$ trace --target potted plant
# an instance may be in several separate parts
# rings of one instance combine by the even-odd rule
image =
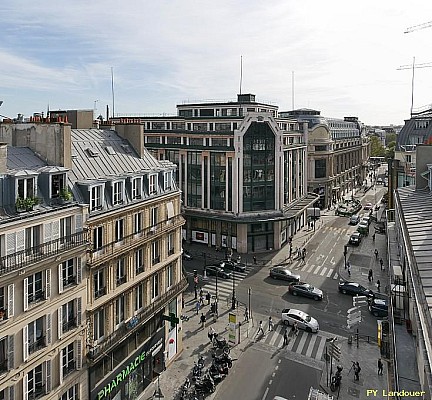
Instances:
[[[15,204],[17,212],[22,212],[26,211],[26,206],[25,199],[21,197],[18,197]]]
[[[72,199],[72,193],[68,188],[64,188],[60,190],[59,197],[61,203],[66,203],[71,201]]]
[[[27,212],[33,210],[34,205],[40,204],[39,203],[39,199],[36,197],[32,197],[30,196],[24,199],[24,200]]]

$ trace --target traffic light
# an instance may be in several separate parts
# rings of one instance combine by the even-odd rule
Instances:
[[[353,297],[353,306],[355,307],[365,305],[367,304],[367,296],[358,296],[358,295]]]
[[[353,326],[361,322],[361,312],[360,307],[354,307],[347,310],[347,326],[349,329]]]

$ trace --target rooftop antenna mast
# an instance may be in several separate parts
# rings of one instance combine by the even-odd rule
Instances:
[[[242,68],[242,57],[241,55],[240,71],[240,86],[239,90],[240,88],[239,92],[240,96],[242,93],[242,73],[243,75]]]
[[[113,67],[111,67],[111,81],[112,99],[112,115],[114,118],[115,114],[115,105],[114,88],[114,82]]]

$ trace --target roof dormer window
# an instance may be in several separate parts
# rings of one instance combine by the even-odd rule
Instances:
[[[123,203],[124,197],[124,182],[122,181],[117,181],[112,183],[112,197],[113,205],[118,205]]]
[[[91,187],[91,192],[90,201],[91,211],[93,211],[98,210],[102,208],[102,195],[103,187],[102,185],[99,185]]]
[[[157,174],[153,174],[149,175],[149,195],[156,194],[157,192],[157,186],[158,182],[157,178],[158,178]]]
[[[133,200],[138,199],[140,199],[142,196],[142,177],[137,177],[139,178],[133,178],[131,181],[131,190],[132,198]]]
[[[164,189],[165,191],[173,189],[172,188],[172,171],[166,171],[168,172],[164,172]]]
[[[18,197],[25,199],[26,198],[35,197],[35,178],[33,177],[28,177],[26,178],[22,178],[18,179]]]
[[[66,176],[65,172],[60,174],[56,174],[50,175],[50,197],[53,198],[57,198],[59,197],[62,190],[66,188]]]

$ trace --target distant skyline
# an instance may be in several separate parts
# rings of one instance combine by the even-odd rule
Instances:
[[[106,105],[112,113],[111,67],[114,73],[115,114],[176,114],[176,104],[191,101],[195,102],[235,100],[240,88],[240,59],[243,59],[242,93],[254,93],[258,101],[277,105],[280,111],[292,110],[292,74],[294,70],[294,108],[310,108],[319,110],[324,117],[356,116],[367,125],[399,125],[410,117],[412,69],[398,70],[401,65],[411,65],[415,56],[417,64],[432,63],[431,53],[432,27],[405,34],[406,28],[432,21],[432,1],[412,0],[346,2],[339,0],[320,1],[276,0],[270,3],[256,0],[218,1],[191,1],[105,0],[87,1],[43,0],[36,2],[21,0],[3,0],[0,4],[1,39],[0,46],[0,115],[14,118],[19,113],[29,116],[36,112],[63,109],[92,109],[106,117]],[[432,103],[432,68],[417,68],[415,72],[414,109]]]

